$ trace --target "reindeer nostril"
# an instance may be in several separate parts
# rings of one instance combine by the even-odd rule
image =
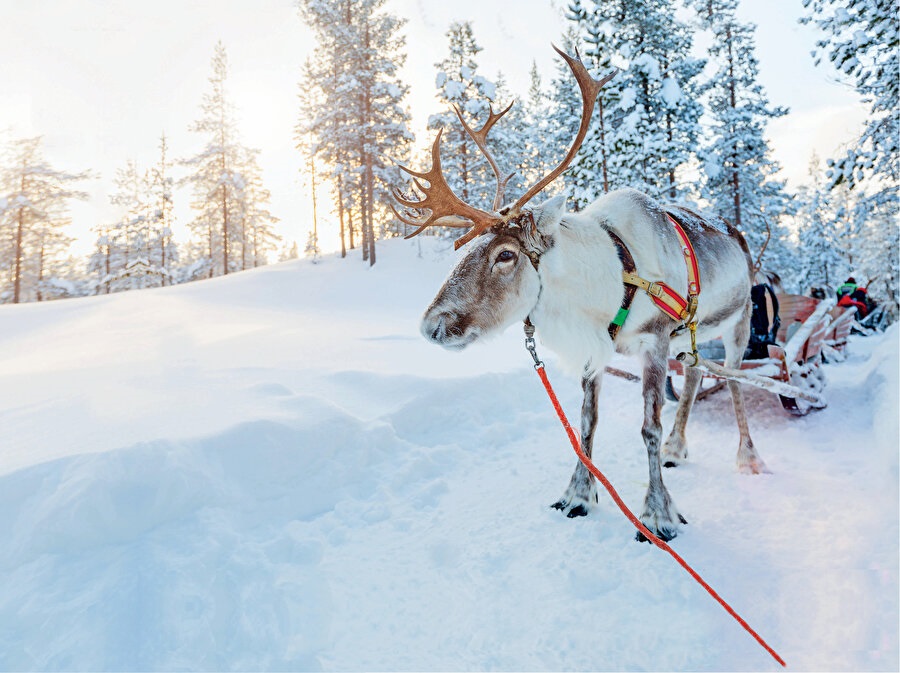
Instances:
[[[445,339],[448,333],[448,325],[452,324],[453,315],[445,312],[442,312],[429,321],[425,323],[423,331],[432,341],[440,343]]]
[[[441,336],[443,325],[443,317],[438,322],[438,323],[434,330],[432,331],[431,336],[432,341],[439,341]]]

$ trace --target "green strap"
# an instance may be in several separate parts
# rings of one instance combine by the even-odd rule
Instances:
[[[615,317],[611,323],[620,327],[623,325],[626,319],[630,309],[620,307]]]

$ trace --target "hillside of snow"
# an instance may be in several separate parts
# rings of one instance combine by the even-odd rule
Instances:
[[[535,375],[518,326],[492,341],[455,354],[432,346],[418,335],[418,319],[452,264],[454,254],[426,242],[389,241],[379,248],[379,263],[371,269],[355,259],[292,262],[184,286],[0,309],[0,670],[521,670],[782,670],[766,652],[663,552],[633,540],[633,529],[604,493],[590,517],[570,520],[548,506],[564,492],[576,459]],[[690,462],[663,475],[679,509],[690,522],[672,545],[787,661],[789,670],[898,670],[900,663],[898,464],[899,332],[896,325],[886,335],[852,339],[846,362],[826,365],[828,408],[801,418],[789,417],[772,394],[746,390],[753,442],[774,474],[748,478],[734,469],[738,438],[727,393],[698,402],[689,426]],[[640,510],[647,480],[639,383],[605,377],[595,459],[632,509]],[[542,351],[558,393],[573,420],[578,418],[581,386]],[[665,405],[664,426],[671,426],[675,405]],[[623,358],[615,366],[636,372],[636,363]]]

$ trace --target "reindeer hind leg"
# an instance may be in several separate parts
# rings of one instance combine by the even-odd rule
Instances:
[[[745,474],[758,474],[771,472],[757,452],[750,436],[745,406],[741,388],[739,383],[735,381],[727,381],[732,400],[736,419],[740,435],[740,442],[736,460],[738,470]],[[723,336],[726,355],[725,360],[725,366],[729,368],[740,368],[744,352],[749,340],[750,324],[749,317],[753,305],[748,301],[743,316],[731,331],[727,331]]]
[[[685,519],[679,514],[669,493],[662,480],[660,457],[660,443],[662,435],[662,427],[660,417],[663,400],[664,383],[667,369],[668,335],[657,335],[655,345],[644,354],[645,359],[643,375],[644,418],[642,434],[647,450],[649,470],[649,482],[642,513],[640,519],[649,530],[662,539],[668,541],[677,535],[679,523],[686,523]],[[639,541],[647,541],[644,535],[638,532],[635,538]]]
[[[668,468],[675,467],[685,461],[688,455],[685,429],[702,376],[698,370],[692,367],[685,367],[685,385],[678,402],[674,424],[670,434],[663,445],[661,455],[663,466]]]

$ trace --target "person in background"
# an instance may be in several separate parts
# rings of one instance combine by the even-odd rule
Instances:
[[[857,290],[858,286],[853,276],[851,276],[841,285],[837,288],[836,293],[839,300],[843,297],[851,294]]]
[[[866,288],[858,286],[854,278],[851,276],[837,289],[838,301],[838,306],[849,307],[855,307],[859,319],[865,318],[870,309],[870,305]]]

